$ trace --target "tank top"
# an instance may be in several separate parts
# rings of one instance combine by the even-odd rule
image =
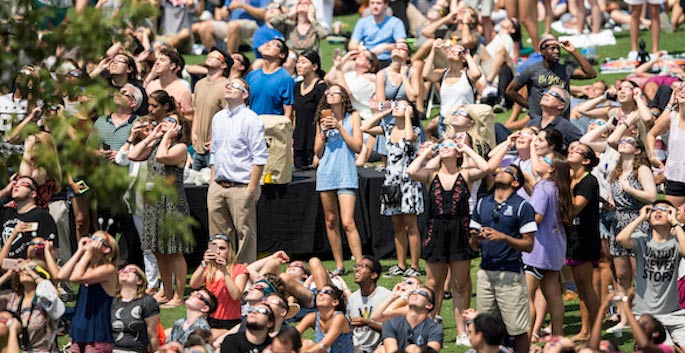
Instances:
[[[469,202],[470,192],[467,184],[461,173],[459,173],[450,191],[444,188],[437,173],[431,183],[429,191],[429,217],[443,219],[461,219],[462,221],[469,218]]]
[[[324,152],[317,169],[316,188],[317,191],[326,191],[342,189],[358,189],[358,177],[355,162],[355,154],[347,144],[340,133],[337,129],[326,130],[327,138]],[[348,112],[342,122],[342,125],[350,135],[352,133],[352,124],[350,115]]]
[[[385,81],[384,86],[385,91],[386,99],[398,101],[399,100],[408,100],[406,95],[405,88],[402,81],[399,85],[394,85],[389,78],[389,68],[383,69]],[[409,68],[408,76],[411,80],[411,68]]]
[[[74,342],[79,343],[108,342],[112,342],[110,313],[113,297],[109,296],[99,283],[98,284],[84,285],[80,286],[76,303],[74,315],[71,322],[70,335]]]
[[[353,108],[359,112],[362,120],[370,119],[372,116],[369,100],[375,94],[375,83],[368,80],[361,76],[357,76],[355,71],[349,71],[344,74],[344,78],[351,91],[351,101]]]
[[[462,105],[475,103],[475,99],[472,86],[466,73],[466,68],[463,68],[461,77],[458,82],[450,84],[446,83],[445,79],[449,70],[446,71],[441,80],[440,99],[441,102],[440,107],[440,116],[446,117],[450,110]]]
[[[338,337],[333,343],[327,350],[327,352],[332,353],[354,353],[354,347],[352,333],[349,333],[341,333]],[[320,325],[320,315],[318,311],[316,312],[315,329],[315,342],[321,342],[325,336],[325,334],[322,329]],[[343,315],[343,312],[335,312],[334,317],[338,315]]]
[[[685,182],[685,153],[681,152],[685,150],[685,130],[681,130],[678,125],[679,125],[679,112],[671,111],[668,149],[668,156],[665,165],[664,175],[668,181]]]

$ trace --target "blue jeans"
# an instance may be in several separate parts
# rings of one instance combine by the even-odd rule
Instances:
[[[192,159],[193,166],[193,170],[198,171],[200,171],[202,168],[209,167],[210,155],[210,153],[208,152],[204,154],[200,154],[196,152],[193,156],[193,161]]]

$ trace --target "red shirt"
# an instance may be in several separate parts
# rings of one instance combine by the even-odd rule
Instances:
[[[233,320],[241,318],[241,296],[236,300],[231,298],[223,278],[215,279],[216,280],[205,283],[207,289],[213,293],[216,297],[218,303],[216,311],[209,317],[219,320]],[[231,277],[234,281],[240,274],[248,274],[248,270],[244,264],[234,264],[231,271]]]

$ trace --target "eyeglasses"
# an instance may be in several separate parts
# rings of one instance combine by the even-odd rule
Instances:
[[[518,177],[514,169],[510,167],[507,167],[503,168],[498,168],[496,169],[496,173],[504,172],[511,175],[514,180],[514,181],[518,181]]]
[[[173,124],[177,124],[178,123],[177,120],[171,117],[166,117],[162,119],[162,122],[168,122]]]
[[[543,94],[552,96],[553,97],[559,100],[564,103],[566,103],[566,101],[562,95],[556,91],[549,89],[548,89],[544,91]]]
[[[414,295],[414,294],[422,296],[432,304],[433,304],[433,300],[431,296],[427,291],[423,290],[414,290],[410,292],[410,295]]]
[[[111,248],[111,246],[105,239],[98,235],[94,235],[90,238],[92,241],[96,241],[101,243],[104,247]]]
[[[195,297],[199,299],[205,304],[209,306],[211,306],[209,299],[205,298],[204,294],[203,296],[201,292],[202,291],[195,291],[191,293],[191,296]]]
[[[507,202],[501,202],[503,203],[499,203],[495,209],[493,209],[492,214],[493,221],[497,222],[499,220],[500,212],[503,207],[506,203]]]
[[[266,316],[273,320],[274,316],[273,311],[272,313],[271,309],[266,306],[256,306],[254,307],[250,307],[246,310],[248,314],[253,313],[258,313]]]
[[[635,146],[636,142],[634,139],[630,138],[622,138],[624,139],[619,139],[618,144],[628,144],[634,146]]]
[[[354,269],[361,269],[365,268],[371,270],[373,270],[372,266],[369,265],[365,263],[361,263],[354,265]]]
[[[325,95],[342,95],[342,91],[336,90],[331,90],[329,89],[324,92]]]
[[[468,112],[464,110],[458,110],[460,109],[456,110],[452,113],[452,116],[460,116],[464,117],[468,119],[472,119],[471,118]]]
[[[227,83],[226,88],[230,88],[239,90],[245,93],[247,93],[248,92],[246,88],[244,86],[237,82],[232,82],[228,84]]]

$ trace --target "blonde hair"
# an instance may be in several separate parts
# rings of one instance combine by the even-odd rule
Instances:
[[[48,175],[55,182],[53,193],[59,192],[62,184],[62,172],[54,139],[50,133],[44,132],[39,132],[34,135],[36,141],[32,151],[27,151],[31,158],[40,158],[41,163],[44,167]]]
[[[225,242],[227,245],[227,252],[226,263],[225,267],[230,276],[230,274],[234,265],[236,261],[236,255],[233,246],[232,242],[222,239],[218,238],[216,239],[210,240],[210,244],[214,241],[219,240]],[[212,282],[216,273],[219,269],[219,265],[214,261],[209,261],[208,263],[205,279],[206,282]]]
[[[489,105],[481,104],[467,104],[455,108],[454,111],[461,108],[467,111],[472,122],[471,126],[467,132],[471,138],[471,147],[480,155],[486,157],[491,150],[497,145],[494,124],[494,113]],[[450,114],[444,118],[443,123],[445,126],[445,137],[449,137],[455,134],[454,128],[452,125],[453,116]]]

